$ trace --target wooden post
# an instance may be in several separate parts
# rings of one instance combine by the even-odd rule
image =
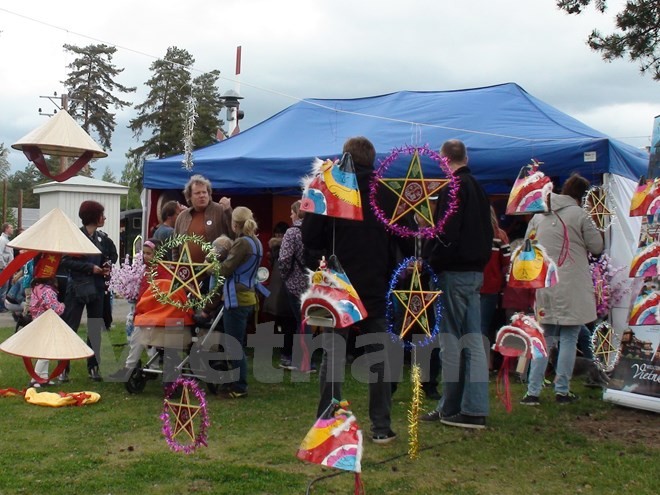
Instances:
[[[2,220],[4,224],[7,220],[7,199],[8,183],[7,179],[3,179],[3,193],[2,214]]]
[[[20,231],[22,227],[22,217],[23,195],[23,191],[22,189],[18,191],[17,217],[17,231]]]
[[[60,173],[61,173],[65,172],[68,167],[67,159],[68,158],[64,156],[60,156]],[[61,104],[62,110],[67,111],[68,111],[68,94],[65,93],[61,95]]]

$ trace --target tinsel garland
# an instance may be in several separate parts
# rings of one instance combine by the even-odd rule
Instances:
[[[186,120],[184,123],[184,137],[183,141],[184,147],[184,158],[182,161],[183,166],[186,170],[191,171],[194,165],[192,155],[194,147],[194,131],[197,114],[196,109],[196,104],[194,96],[191,94],[187,101]]]
[[[371,180],[369,198],[371,207],[374,214],[392,233],[400,237],[420,237],[431,238],[442,233],[447,220],[455,213],[458,207],[458,190],[461,184],[452,173],[449,167],[447,159],[431,149],[426,145],[419,147],[406,145],[400,148],[394,148],[386,158],[381,161]],[[446,209],[440,217],[435,225],[413,229],[404,225],[399,225],[391,222],[391,218],[380,207],[376,198],[379,188],[380,180],[384,178],[389,168],[401,155],[412,156],[415,152],[428,157],[437,162],[449,181],[448,188],[448,200]]]
[[[419,417],[422,406],[422,399],[421,369],[415,360],[411,370],[411,379],[412,395],[410,407],[408,413],[409,448],[408,453],[410,459],[417,459],[419,454]]]
[[[169,447],[173,451],[187,454],[191,453],[200,446],[207,446],[207,432],[210,425],[206,400],[204,392],[200,388],[194,380],[179,377],[176,381],[170,384],[166,390],[163,410],[160,416],[163,425],[162,432],[166,439]],[[200,418],[198,434],[193,436],[193,440],[191,444],[182,444],[175,440],[175,433],[172,429],[170,418],[170,402],[169,400],[180,386],[182,390],[185,388],[194,395],[199,404],[199,410]],[[175,417],[175,421],[180,425],[183,422],[181,417]],[[185,422],[193,419],[191,418],[183,418]]]

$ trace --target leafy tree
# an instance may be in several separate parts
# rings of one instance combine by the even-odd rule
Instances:
[[[141,207],[140,195],[142,188],[142,160],[128,153],[127,154],[127,160],[120,181],[121,184],[130,188],[126,199],[126,203],[122,207],[123,210],[129,209],[133,209]]]
[[[194,58],[185,50],[174,47],[169,47],[164,58],[157,60],[151,64],[150,69],[154,74],[146,83],[150,90],[146,100],[134,108],[138,111],[138,116],[129,122],[129,127],[138,139],[146,129],[151,130],[152,135],[137,148],[129,151],[130,155],[140,158],[151,155],[160,158],[173,154],[181,152],[183,148],[183,127],[186,116],[186,101],[191,89],[191,77],[189,69],[194,63]]]
[[[588,37],[587,44],[592,50],[600,52],[603,59],[608,62],[628,55],[631,61],[639,61],[641,73],[651,73],[654,80],[660,81],[660,0],[628,0],[623,10],[615,16],[617,31],[608,35],[601,34],[598,30],[594,29]],[[556,6],[570,14],[579,14],[589,5],[593,3],[598,11],[605,12],[608,0],[565,0],[556,0]]]
[[[17,171],[8,178],[8,205],[17,207],[19,202],[19,191],[23,191],[23,202],[22,206],[25,208],[39,208],[39,196],[33,193],[34,187],[38,185],[49,181],[34,165],[33,163],[29,163],[22,171]]]
[[[109,166],[106,166],[106,167],[102,176],[101,180],[107,182],[113,183],[117,183],[117,180]]]
[[[63,83],[67,89],[69,96],[68,112],[81,123],[81,127],[89,134],[93,128],[100,141],[100,145],[106,150],[111,150],[111,140],[116,124],[116,114],[109,111],[110,106],[118,111],[132,104],[117,97],[115,93],[131,93],[136,91],[136,87],[127,87],[114,81],[124,70],[116,67],[112,62],[113,57],[118,48],[102,44],[90,45],[83,47],[65,44],[64,50],[77,56],[73,62],[68,65],[69,71],[67,79]]]

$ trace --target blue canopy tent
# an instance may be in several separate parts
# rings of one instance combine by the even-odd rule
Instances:
[[[508,193],[521,167],[534,158],[543,163],[542,171],[548,176],[562,178],[577,170],[593,181],[598,182],[601,174],[610,172],[636,181],[646,170],[649,160],[646,152],[612,139],[532,96],[515,83],[463,90],[424,92],[404,91],[379,96],[351,99],[307,99],[293,105],[255,126],[225,141],[196,150],[193,154],[193,171],[182,169],[183,155],[144,161],[144,187],[151,190],[181,189],[192,174],[202,174],[211,180],[214,189],[226,194],[295,194],[299,192],[300,177],[308,173],[313,158],[333,158],[340,157],[343,143],[349,137],[360,135],[368,137],[375,145],[380,160],[386,157],[394,147],[429,144],[436,151],[445,140],[455,138],[463,140],[468,148],[469,164],[473,172],[490,193]],[[438,165],[424,158],[424,175],[431,177],[438,175]],[[400,164],[390,172],[403,174],[405,165]]]

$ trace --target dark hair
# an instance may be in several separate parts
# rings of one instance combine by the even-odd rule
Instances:
[[[351,154],[356,169],[360,168],[365,169],[372,170],[376,156],[376,152],[374,146],[367,138],[361,136],[349,138],[343,145],[343,153],[347,152]]]
[[[36,285],[41,284],[49,285],[55,289],[56,290],[58,289],[58,285],[57,278],[53,276],[54,277],[33,278],[30,284],[31,288],[34,288]]]
[[[444,143],[443,144],[440,151],[450,162],[463,162],[467,159],[467,154],[465,145],[462,141],[455,139],[449,140]]]
[[[273,234],[284,234],[289,227],[287,223],[279,221],[274,227],[273,230]]]
[[[175,215],[178,209],[178,204],[176,200],[172,200],[167,202],[162,206],[161,211],[161,221],[164,222],[169,218]]]
[[[79,216],[84,226],[95,224],[104,213],[104,206],[96,201],[87,200],[82,202],[79,209]]]
[[[4,233],[7,229],[9,227],[13,224],[6,222],[2,224],[2,232]]]
[[[590,186],[590,182],[586,178],[582,177],[579,173],[574,173],[565,181],[562,187],[561,192],[562,195],[566,195],[571,197],[579,203],[581,202],[584,195]]]

